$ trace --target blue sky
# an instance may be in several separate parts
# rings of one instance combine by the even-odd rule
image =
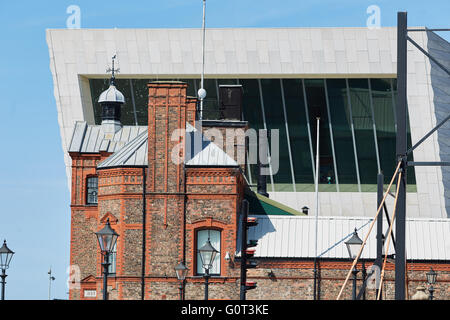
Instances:
[[[52,287],[52,298],[67,299],[66,270],[69,264],[70,220],[70,196],[68,191],[51,74],[45,32],[46,28],[65,28],[68,15],[65,10],[71,5],[78,5],[81,10],[81,28],[201,28],[202,0],[191,0],[73,1],[0,1],[0,86],[1,108],[0,141],[0,240],[6,239],[10,248],[16,252],[8,272],[6,294],[6,299],[48,299],[48,272],[50,265],[56,278]],[[396,26],[396,11],[408,11],[409,26],[450,27],[448,16],[450,5],[448,0],[437,1],[313,0],[306,1],[292,0],[277,1],[259,0],[207,0],[207,27],[361,27],[366,25],[368,5],[378,5],[381,10],[381,26]]]

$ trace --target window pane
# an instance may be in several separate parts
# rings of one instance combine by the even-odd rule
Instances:
[[[339,183],[341,191],[358,191],[357,171],[356,170],[351,125],[350,110],[348,105],[347,88],[345,79],[329,79],[327,82],[327,87],[329,99],[330,114],[333,132],[336,161]]]
[[[280,79],[262,79],[261,83],[266,123],[268,130],[278,130],[279,134],[279,159],[278,172],[272,171],[275,187],[274,185],[275,191],[293,191],[293,185],[288,148],[284,114],[282,102]],[[277,155],[273,155],[273,161],[275,161]],[[276,166],[272,166],[272,170],[276,170]],[[271,145],[271,139],[269,139],[269,145]]]
[[[283,79],[283,85],[285,98],[286,110],[289,132],[290,142],[293,161],[296,189],[298,192],[305,191],[314,191],[314,182],[308,133],[307,120],[304,102],[302,83],[301,79]]]
[[[97,204],[98,200],[97,198],[98,192],[98,177],[88,177],[87,180],[87,204]]]
[[[207,94],[206,98],[203,101],[203,119],[208,120],[212,120],[219,119],[220,113],[219,115],[218,102],[218,95],[217,93],[218,89],[217,84],[215,79],[204,79],[204,89],[206,90]],[[200,81],[198,81],[198,88],[200,88]]]
[[[331,144],[325,94],[324,84],[324,80],[305,80],[308,108],[310,119],[312,140],[313,144],[314,157],[315,159],[316,148],[317,122],[316,117],[320,117],[319,140],[319,184],[324,185],[319,187],[321,191],[336,191],[336,185]]]
[[[220,258],[221,254],[220,253],[221,245],[220,238],[221,232],[217,230],[201,230],[197,232],[197,274],[204,274],[204,270],[202,265],[202,261],[199,252],[198,254],[198,249],[205,245],[209,236],[211,244],[218,252],[213,262],[212,268],[209,271],[210,274],[215,275],[220,275]]]
[[[153,80],[147,79],[133,79],[132,82],[133,86],[135,103],[136,107],[136,112],[138,120],[138,125],[143,125],[148,126],[148,89],[147,84]]]
[[[259,89],[258,83],[256,79],[241,79],[238,83],[242,84],[243,90],[243,116],[245,121],[248,121],[249,125],[249,128],[256,130],[257,133],[259,129],[264,129],[260,100]],[[250,172],[252,179],[255,185],[257,179],[257,164],[250,164]]]
[[[392,98],[391,84],[389,79],[371,79],[371,84],[374,113],[380,158],[380,163],[381,169],[385,175],[384,180],[385,183],[389,183],[396,166],[396,133],[394,111],[392,104]]]
[[[116,244],[114,246],[113,251],[109,256],[108,262],[111,264],[108,267],[108,271],[109,275],[115,275],[116,273],[116,269],[117,251],[117,241]]]
[[[416,192],[417,190],[416,186],[415,171],[414,167],[408,167],[407,170],[407,191],[410,192]],[[411,133],[409,119],[409,112],[407,112],[407,146],[408,148],[412,147]],[[397,79],[393,79],[394,99],[394,107],[397,100]],[[413,153],[411,152],[408,156],[407,160],[410,161],[414,161],[413,157]]]
[[[373,127],[370,103],[370,96],[367,79],[349,79],[350,95],[354,127],[357,153],[360,172],[361,187],[362,191],[369,191],[376,192],[377,176],[378,171],[373,131]]]

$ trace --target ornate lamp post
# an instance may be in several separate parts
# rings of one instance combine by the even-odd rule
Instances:
[[[350,257],[353,261],[356,257],[357,253],[363,242],[359,237],[357,233],[356,227],[352,236],[349,240],[345,242]],[[356,295],[357,277],[357,273],[360,271],[356,269],[356,264],[352,271],[353,277],[353,288],[352,299],[356,301]]]
[[[97,237],[102,254],[104,259],[102,264],[103,268],[103,300],[107,300],[107,286],[108,268],[110,264],[109,261],[109,257],[113,250],[116,242],[119,235],[111,228],[109,221],[107,218],[107,222],[104,228],[99,231],[95,233]]]
[[[185,279],[188,269],[184,264],[185,263],[181,262],[174,268],[178,279],[180,282],[179,291],[180,289],[180,300],[184,300],[184,285]]]
[[[9,267],[9,264],[14,254],[14,252],[8,248],[6,244],[6,240],[5,239],[3,245],[0,249],[0,267],[2,271],[2,274],[0,275],[2,284],[1,296],[1,300],[5,300],[5,286],[6,282],[5,280],[7,276],[6,273],[6,269],[10,268]]]
[[[209,237],[207,241],[198,251],[201,259],[202,265],[205,270],[204,279],[205,277],[205,300],[208,300],[208,291],[209,279],[210,275],[209,274],[209,270],[212,266],[214,260],[218,252],[211,244]]]
[[[435,284],[436,280],[437,274],[432,268],[433,267],[430,267],[430,270],[427,274],[426,272],[427,280],[427,281],[429,285],[429,289],[428,289],[430,293],[429,299],[432,300],[433,300],[433,295],[434,291],[433,284]]]

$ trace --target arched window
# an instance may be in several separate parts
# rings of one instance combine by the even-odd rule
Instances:
[[[220,275],[221,265],[221,231],[217,230],[209,229],[198,230],[197,233],[196,249],[197,255],[196,259],[197,271],[197,275],[204,275],[205,271],[202,265],[200,255],[197,250],[202,247],[207,241],[209,237],[211,244],[218,252],[214,260],[211,268],[209,271],[209,275]]]
[[[97,199],[98,191],[98,177],[96,176],[89,176],[91,177],[87,177],[87,185],[86,200],[86,204],[91,205],[96,205],[98,202],[98,197]]]
[[[108,261],[110,264],[108,267],[108,275],[111,276],[115,276],[116,274],[116,270],[117,252],[117,242],[116,242],[112,251],[108,258],[109,258]]]

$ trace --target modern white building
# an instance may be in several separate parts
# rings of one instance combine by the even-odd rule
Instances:
[[[264,28],[206,29],[205,86],[208,93],[205,105],[205,118],[213,117],[217,108],[218,86],[222,84],[241,84],[244,90],[243,117],[255,129],[280,129],[280,171],[269,178],[268,191],[271,198],[300,211],[306,205],[315,212],[314,167],[316,116],[320,115],[320,216],[374,217],[376,210],[376,185],[378,172],[384,172],[386,185],[390,180],[395,167],[396,47],[396,28],[371,29],[364,28]],[[201,29],[80,29],[76,30],[47,30],[47,40],[65,164],[69,178],[71,173],[69,151],[75,121],[84,121],[92,125],[100,123],[101,110],[97,102],[100,94],[109,86],[109,76],[106,72],[113,55],[117,55],[117,66],[121,71],[116,76],[116,85],[125,96],[126,103],[122,111],[122,123],[128,125],[147,125],[147,81],[169,79],[187,81],[189,95],[195,96],[199,85],[202,64]],[[414,144],[450,112],[450,78],[412,45],[408,43],[408,102],[410,141]],[[450,170],[445,167],[410,167],[408,171],[407,218],[450,218]],[[450,161],[450,122],[442,127],[413,152],[413,161]],[[450,44],[432,32],[414,32],[408,36],[431,53],[445,66],[450,68]],[[256,183],[255,170],[251,167],[248,176],[249,183]],[[388,196],[388,209],[393,207],[393,198]]]

